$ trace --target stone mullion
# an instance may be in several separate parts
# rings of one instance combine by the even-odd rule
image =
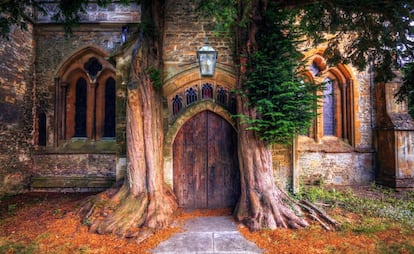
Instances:
[[[90,98],[92,103],[91,108],[91,114],[92,118],[91,125],[91,136],[90,138],[95,141],[96,139],[96,99],[96,93],[98,85],[98,83],[90,83],[90,90],[92,91],[90,94]]]

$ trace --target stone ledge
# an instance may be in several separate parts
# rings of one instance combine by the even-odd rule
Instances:
[[[30,187],[32,190],[41,189],[57,189],[65,188],[88,189],[101,189],[110,188],[115,182],[115,177],[106,177],[88,176],[84,177],[80,176],[32,176],[30,183]]]

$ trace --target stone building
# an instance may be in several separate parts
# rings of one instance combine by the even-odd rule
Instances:
[[[127,165],[125,129],[127,119],[125,110],[129,68],[134,49],[137,26],[140,22],[140,6],[112,4],[104,8],[92,4],[70,37],[66,35],[61,25],[49,19],[56,9],[52,1],[47,6],[50,15],[41,16],[24,30],[13,28],[8,40],[0,39],[0,194],[31,190],[48,191],[85,191],[105,189],[124,175]],[[406,104],[396,104],[393,96],[401,81],[397,79],[387,84],[374,84],[370,70],[360,72],[350,65],[327,66],[322,54],[324,46],[307,50],[308,78],[316,82],[325,82],[327,87],[319,109],[318,116],[307,136],[299,136],[292,146],[273,146],[274,177],[279,186],[296,190],[300,184],[360,185],[376,181],[382,184],[399,188],[414,187],[414,123],[407,113]],[[195,178],[216,184],[227,185],[213,171],[220,167],[232,167],[228,177],[237,179],[236,137],[237,131],[231,115],[234,111],[234,97],[232,93],[236,80],[229,40],[215,35],[211,24],[200,17],[188,1],[167,1],[163,52],[164,72],[162,91],[164,99],[164,179],[176,192],[182,207],[191,202],[186,198]],[[216,72],[212,77],[201,77],[195,53],[204,43],[206,37],[218,53]],[[186,143],[186,150],[180,150],[182,142]],[[219,143],[217,149],[205,149]],[[181,175],[192,175],[184,180]],[[205,155],[198,158],[194,152]],[[203,191],[211,193],[207,186]]]

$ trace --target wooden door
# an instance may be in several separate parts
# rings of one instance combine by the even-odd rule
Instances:
[[[240,194],[240,181],[237,154],[237,139],[235,131],[229,123],[216,114],[208,111],[203,111],[192,118],[185,123],[178,132],[173,145],[173,171],[174,191],[180,207],[191,208],[213,208],[234,207]]]

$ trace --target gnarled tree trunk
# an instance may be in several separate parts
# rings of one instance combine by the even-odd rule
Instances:
[[[130,237],[140,236],[144,238],[153,230],[165,227],[171,223],[172,214],[177,207],[176,199],[171,189],[164,183],[163,174],[163,139],[162,104],[160,92],[155,88],[148,71],[149,67],[153,69],[160,68],[162,47],[161,38],[153,34],[149,34],[144,31],[144,36],[138,39],[137,50],[132,60],[131,81],[128,89],[127,120],[126,134],[127,140],[128,163],[127,176],[120,188],[113,188],[90,199],[85,203],[81,211],[85,221],[91,224],[90,230],[99,233],[114,233],[121,236]],[[143,1],[142,6],[143,19],[147,18],[153,21],[156,28],[161,32],[163,22],[161,1]]]
[[[265,228],[272,229],[279,227],[288,228],[286,227],[295,228],[305,227],[309,225],[304,218],[300,207],[285,194],[280,188],[276,186],[273,175],[272,157],[271,151],[267,145],[257,137],[253,131],[246,130],[247,126],[239,121],[238,149],[240,172],[241,170],[241,196],[234,212],[235,218],[247,225],[252,230],[256,230]],[[254,109],[248,108],[247,99],[240,96],[238,98],[238,112],[248,116],[253,117],[255,113]]]
[[[305,227],[309,225],[305,218],[305,213],[311,218],[320,222],[326,229],[330,229],[329,225],[336,226],[336,222],[330,218],[320,210],[310,204],[305,203],[293,200],[283,191],[276,184],[273,175],[273,170],[271,150],[267,144],[261,140],[257,133],[251,130],[247,130],[248,126],[239,118],[238,125],[238,153],[241,176],[241,196],[234,212],[235,218],[247,225],[251,230],[283,228],[298,228]],[[253,1],[238,1],[238,19],[241,21],[246,13],[250,19],[250,23],[246,26],[236,26],[235,37],[236,35],[236,45],[235,62],[237,62],[239,67],[237,85],[238,90],[248,94],[249,91],[243,87],[243,81],[247,72],[246,68],[249,55],[254,54],[258,47],[256,39],[268,2],[267,0],[255,0]],[[254,107],[250,105],[247,96],[238,95],[237,100],[237,106],[238,114],[243,115],[251,119],[256,119],[257,116]]]

